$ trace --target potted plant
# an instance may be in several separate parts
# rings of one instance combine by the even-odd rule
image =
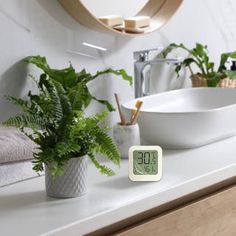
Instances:
[[[226,63],[229,58],[236,59],[236,52],[222,53],[221,56],[218,68],[215,68],[215,63],[209,60],[208,52],[207,47],[199,43],[196,43],[195,47],[191,49],[187,48],[184,44],[178,44],[172,43],[161,52],[161,56],[165,58],[167,57],[169,53],[176,49],[182,49],[190,55],[181,62],[181,63],[176,66],[175,70],[178,76],[181,69],[186,67],[190,70],[193,87],[205,86],[214,87],[218,86],[221,87],[236,87],[236,71],[228,70],[226,68]],[[196,69],[196,72],[193,70]]]
[[[88,157],[103,175],[113,176],[114,172],[106,166],[101,164],[96,158],[95,154],[98,153],[105,156],[117,166],[120,162],[120,156],[115,145],[107,132],[108,128],[105,121],[108,112],[104,111],[93,116],[86,117],[83,110],[90,105],[92,98],[107,106],[109,111],[115,110],[109,102],[95,98],[90,93],[86,84],[90,81],[96,79],[100,74],[112,73],[120,75],[126,80],[132,83],[132,78],[126,74],[125,70],[114,70],[110,69],[96,73],[96,75],[92,75],[83,70],[77,74],[71,64],[68,68],[60,70],[50,68],[45,57],[34,56],[26,59],[26,63],[32,63],[44,71],[38,80],[31,76],[38,88],[38,92],[34,95],[30,90],[28,96],[28,100],[12,97],[7,98],[22,109],[22,113],[8,119],[4,124],[8,126],[14,126],[18,128],[38,145],[38,149],[34,151],[33,169],[37,172],[45,170],[46,189],[48,196],[59,197],[75,197],[84,194],[86,190],[86,174]]]

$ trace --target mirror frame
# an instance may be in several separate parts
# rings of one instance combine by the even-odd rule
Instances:
[[[142,35],[153,32],[161,27],[166,24],[178,9],[183,1],[184,0],[159,0],[161,1],[153,0],[149,0],[142,10],[136,15],[142,15],[149,16],[151,19],[152,25],[155,25],[143,33],[131,33],[123,31],[119,31],[112,28],[106,25],[97,19],[86,7],[80,0],[59,0],[64,9],[75,19],[83,25],[89,28],[97,31],[106,32],[111,32],[116,33],[122,35],[135,36]]]

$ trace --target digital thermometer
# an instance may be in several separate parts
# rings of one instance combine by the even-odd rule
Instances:
[[[161,147],[157,146],[132,146],[129,150],[129,178],[133,181],[159,181],[162,177],[162,151]]]

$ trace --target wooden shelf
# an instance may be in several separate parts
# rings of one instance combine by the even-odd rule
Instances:
[[[137,15],[141,15],[150,16],[151,20],[151,27],[147,29],[144,33],[132,33],[124,31],[120,31],[107,26],[97,19],[86,7],[80,0],[59,0],[59,1],[67,12],[75,19],[83,25],[91,29],[104,32],[111,32],[116,33],[122,35],[128,35],[132,36],[141,35],[145,34],[150,33],[158,29],[166,23],[174,14],[180,6],[183,1],[184,0],[149,0],[144,7]]]

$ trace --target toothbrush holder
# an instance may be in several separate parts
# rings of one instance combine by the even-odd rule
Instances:
[[[113,137],[117,147],[120,152],[122,160],[123,159],[128,159],[128,152],[130,147],[136,145],[140,145],[140,132],[138,123],[131,125],[124,125],[118,124],[113,127]]]

